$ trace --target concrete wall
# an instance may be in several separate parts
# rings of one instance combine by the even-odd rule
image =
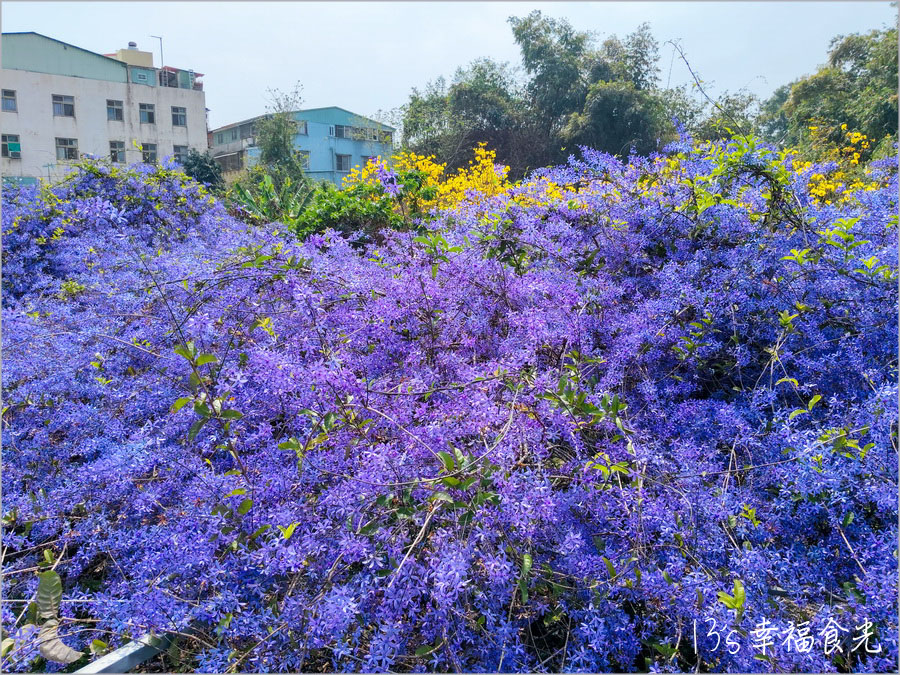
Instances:
[[[133,143],[156,143],[159,161],[172,154],[174,145],[184,145],[204,152],[207,148],[207,136],[204,93],[199,91],[57,75],[6,68],[4,48],[4,67],[2,71],[2,88],[16,90],[18,112],[0,112],[0,130],[4,134],[18,134],[22,148],[21,159],[0,158],[0,174],[15,177],[48,177],[48,170],[51,178],[59,178],[67,172],[71,163],[56,159],[55,137],[77,138],[79,153],[109,158],[109,141],[124,141],[128,164],[142,161],[141,152]],[[53,116],[52,94],[75,96],[75,118]],[[124,121],[107,121],[106,99],[123,100]],[[140,124],[139,103],[151,103],[156,105],[156,124]],[[171,106],[178,106],[187,108],[187,127],[172,126]],[[122,73],[127,67],[122,63]]]
[[[373,141],[338,138],[330,134],[335,124],[342,124],[348,126],[363,126],[360,124],[352,125],[342,116],[336,116],[337,122],[331,123],[315,121],[307,121],[307,135],[298,134],[295,138],[296,148],[310,151],[310,166],[307,174],[313,179],[328,180],[340,186],[344,178],[349,172],[337,170],[337,155],[350,155],[350,167],[363,164],[367,157],[377,156],[388,157],[392,151],[392,145]]]

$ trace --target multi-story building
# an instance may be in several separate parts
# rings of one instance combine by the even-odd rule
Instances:
[[[294,145],[304,158],[306,174],[313,179],[330,181],[339,186],[353,166],[364,164],[373,156],[389,157],[392,151],[394,128],[341,108],[333,106],[300,110],[293,113],[297,126]],[[222,167],[227,181],[231,180],[241,171],[256,165],[260,152],[256,137],[257,122],[265,116],[258,117],[220,127],[211,131],[209,144],[216,160]]]
[[[138,50],[135,42],[111,55],[99,54],[32,32],[2,34],[2,92],[0,172],[5,179],[33,182],[39,177],[55,180],[63,176],[74,162],[85,154],[106,158],[117,164],[157,161],[173,155],[176,161],[186,156],[191,147],[203,152],[208,148],[205,97],[199,73],[170,67],[154,68],[152,53]]]

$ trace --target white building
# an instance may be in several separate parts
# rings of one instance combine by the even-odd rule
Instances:
[[[87,154],[105,158],[120,164],[162,160],[165,156],[185,157],[190,147],[204,153],[208,147],[205,99],[198,73],[169,67],[154,69],[152,53],[137,50],[135,43],[113,55],[102,55],[32,32],[2,34],[2,69],[0,73],[2,92],[0,172],[5,180],[35,182],[37,178],[58,179],[69,170],[72,162]]]

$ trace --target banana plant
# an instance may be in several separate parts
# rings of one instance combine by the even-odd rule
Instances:
[[[233,186],[230,195],[232,202],[242,208],[255,218],[264,222],[280,222],[289,226],[295,224],[310,198],[312,191],[308,186],[295,184],[287,177],[279,190],[270,175],[266,174],[252,191],[239,183]]]

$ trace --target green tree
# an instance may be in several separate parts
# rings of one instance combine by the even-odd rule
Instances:
[[[644,22],[634,32],[627,36],[620,57],[622,74],[619,79],[629,80],[637,90],[654,90],[657,86],[659,71],[658,65],[659,57],[659,50],[658,43],[652,34],[649,23]]]
[[[525,18],[510,17],[513,35],[520,49],[524,68],[531,78],[527,86],[534,108],[551,133],[557,131],[565,115],[582,107],[587,91],[588,83],[587,78],[588,66],[597,59],[590,49],[591,38],[588,33],[575,30],[567,20],[543,16],[539,10],[534,10]]]
[[[704,109],[704,115],[696,121],[691,131],[695,138],[705,140],[719,140],[729,138],[735,133],[747,133],[754,129],[754,125],[759,117],[759,99],[753,94],[744,90],[733,93],[725,92]]]
[[[648,24],[642,24],[623,41],[612,35],[597,49],[590,33],[575,30],[566,20],[546,17],[534,10],[526,18],[510,18],[514,37],[519,46],[526,71],[531,77],[526,89],[530,96],[531,117],[539,123],[531,127],[536,133],[533,139],[543,150],[540,163],[553,163],[564,160],[572,144],[588,145],[617,154],[627,153],[632,147],[640,153],[656,149],[660,140],[671,138],[673,126],[666,113],[664,101],[657,90],[659,49]]]
[[[897,85],[898,79],[897,30],[895,26],[860,34],[836,37],[831,43],[827,63],[812,74],[780,89],[761,107],[760,126],[771,140],[787,145],[798,145],[815,154],[814,144],[840,145],[847,129],[862,133],[880,145],[879,153],[889,152],[897,137],[898,111]],[[816,127],[816,135],[810,133],[810,126]]]
[[[791,89],[794,83],[779,86],[768,99],[761,103],[759,114],[756,120],[756,125],[761,136],[779,145],[784,143],[789,133],[790,121],[785,110],[785,105],[790,95]]]
[[[297,186],[305,183],[304,159],[296,148],[295,141],[298,131],[297,112],[302,104],[301,88],[298,83],[291,92],[284,93],[277,90],[270,90],[271,100],[266,114],[256,122],[256,141],[260,151],[259,162],[265,173],[271,176],[277,189],[280,189],[287,179]]]
[[[591,85],[582,111],[570,115],[561,135],[568,144],[584,145],[617,155],[626,155],[632,150],[639,154],[649,154],[674,138],[674,128],[667,116],[665,105],[659,93],[638,89],[631,81],[600,81]]]
[[[464,68],[458,68],[449,86],[442,77],[429,83],[423,92],[414,89],[404,113],[403,125],[405,142],[409,149],[421,154],[434,155],[451,169],[463,166],[472,155],[473,148],[482,142],[497,151],[498,159],[512,167],[512,174],[521,175],[531,160],[529,140],[527,136],[527,113],[521,92],[514,73],[507,64],[479,58]]]
[[[204,184],[211,190],[217,192],[222,190],[225,185],[220,165],[214,159],[210,152],[201,153],[195,149],[191,148],[182,166],[184,173],[200,183]]]

